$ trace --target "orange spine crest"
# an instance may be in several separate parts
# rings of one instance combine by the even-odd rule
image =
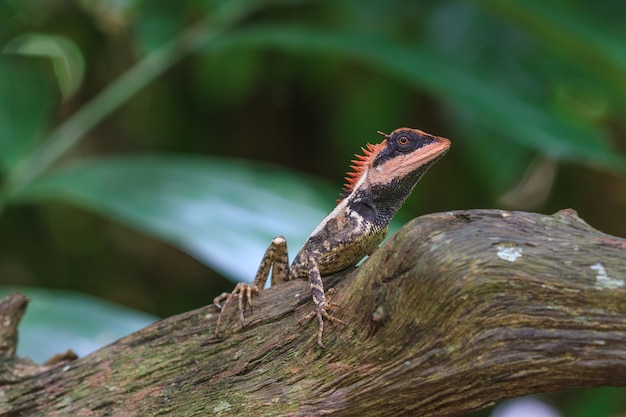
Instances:
[[[351,171],[348,172],[345,178],[346,182],[343,189],[339,202],[346,197],[353,191],[356,184],[371,163],[378,154],[386,145],[386,140],[383,140],[381,143],[373,145],[368,143],[366,146],[361,148],[363,154],[355,154],[356,159],[352,160],[350,167]]]

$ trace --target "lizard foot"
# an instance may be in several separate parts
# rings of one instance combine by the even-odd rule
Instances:
[[[319,345],[323,348],[325,347],[322,342],[323,333],[324,327],[324,319],[341,324],[346,325],[347,323],[331,315],[327,311],[327,309],[338,305],[332,302],[328,303],[324,303],[316,304],[315,309],[307,314],[306,316],[299,320],[300,326],[314,317],[317,317],[318,324],[317,341]]]
[[[219,330],[222,320],[222,318],[228,305],[234,298],[238,298],[238,303],[239,319],[242,327],[245,327],[244,312],[244,298],[251,310],[252,310],[252,294],[258,294],[259,290],[256,284],[251,285],[246,283],[238,283],[231,293],[225,292],[214,299],[214,305],[221,310],[217,322],[214,335],[219,336]],[[224,300],[223,304],[220,303]]]

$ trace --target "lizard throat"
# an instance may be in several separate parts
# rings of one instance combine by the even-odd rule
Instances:
[[[436,162],[437,158],[423,165],[401,178],[395,178],[384,184],[376,184],[365,187],[365,181],[350,194],[345,200],[346,208],[359,214],[364,220],[378,227],[386,227],[399,209],[411,193],[417,183],[429,168]]]

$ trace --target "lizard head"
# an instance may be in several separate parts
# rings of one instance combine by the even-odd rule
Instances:
[[[446,138],[434,136],[417,129],[405,128],[399,128],[388,134],[378,132],[386,138],[381,143],[373,145],[369,144],[363,149],[363,155],[357,155],[351,167],[353,171],[349,172],[346,181],[342,195],[342,199],[347,197],[357,189],[361,191],[376,190],[377,194],[386,194],[385,189],[397,196],[397,189],[399,184],[404,184],[404,188],[408,187],[407,196],[428,168],[447,152],[450,146],[450,141]]]

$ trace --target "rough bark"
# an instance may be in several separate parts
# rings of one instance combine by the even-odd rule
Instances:
[[[15,356],[13,331],[27,301],[16,295],[0,304],[0,416],[41,415],[137,415],[310,416],[331,414],[335,416],[455,416],[485,407],[509,397],[568,389],[626,385],[626,241],[597,231],[578,218],[575,212],[567,209],[551,216],[493,210],[478,210],[426,215],[407,224],[360,267],[326,278],[326,286],[335,288],[333,313],[348,325],[328,324],[324,336],[325,350],[316,345],[316,322],[299,325],[297,321],[312,309],[307,281],[294,281],[263,291],[254,300],[254,311],[247,314],[248,326],[240,330],[233,309],[227,320],[223,339],[213,335],[217,310],[209,306],[163,320],[83,358],[41,367]]]

